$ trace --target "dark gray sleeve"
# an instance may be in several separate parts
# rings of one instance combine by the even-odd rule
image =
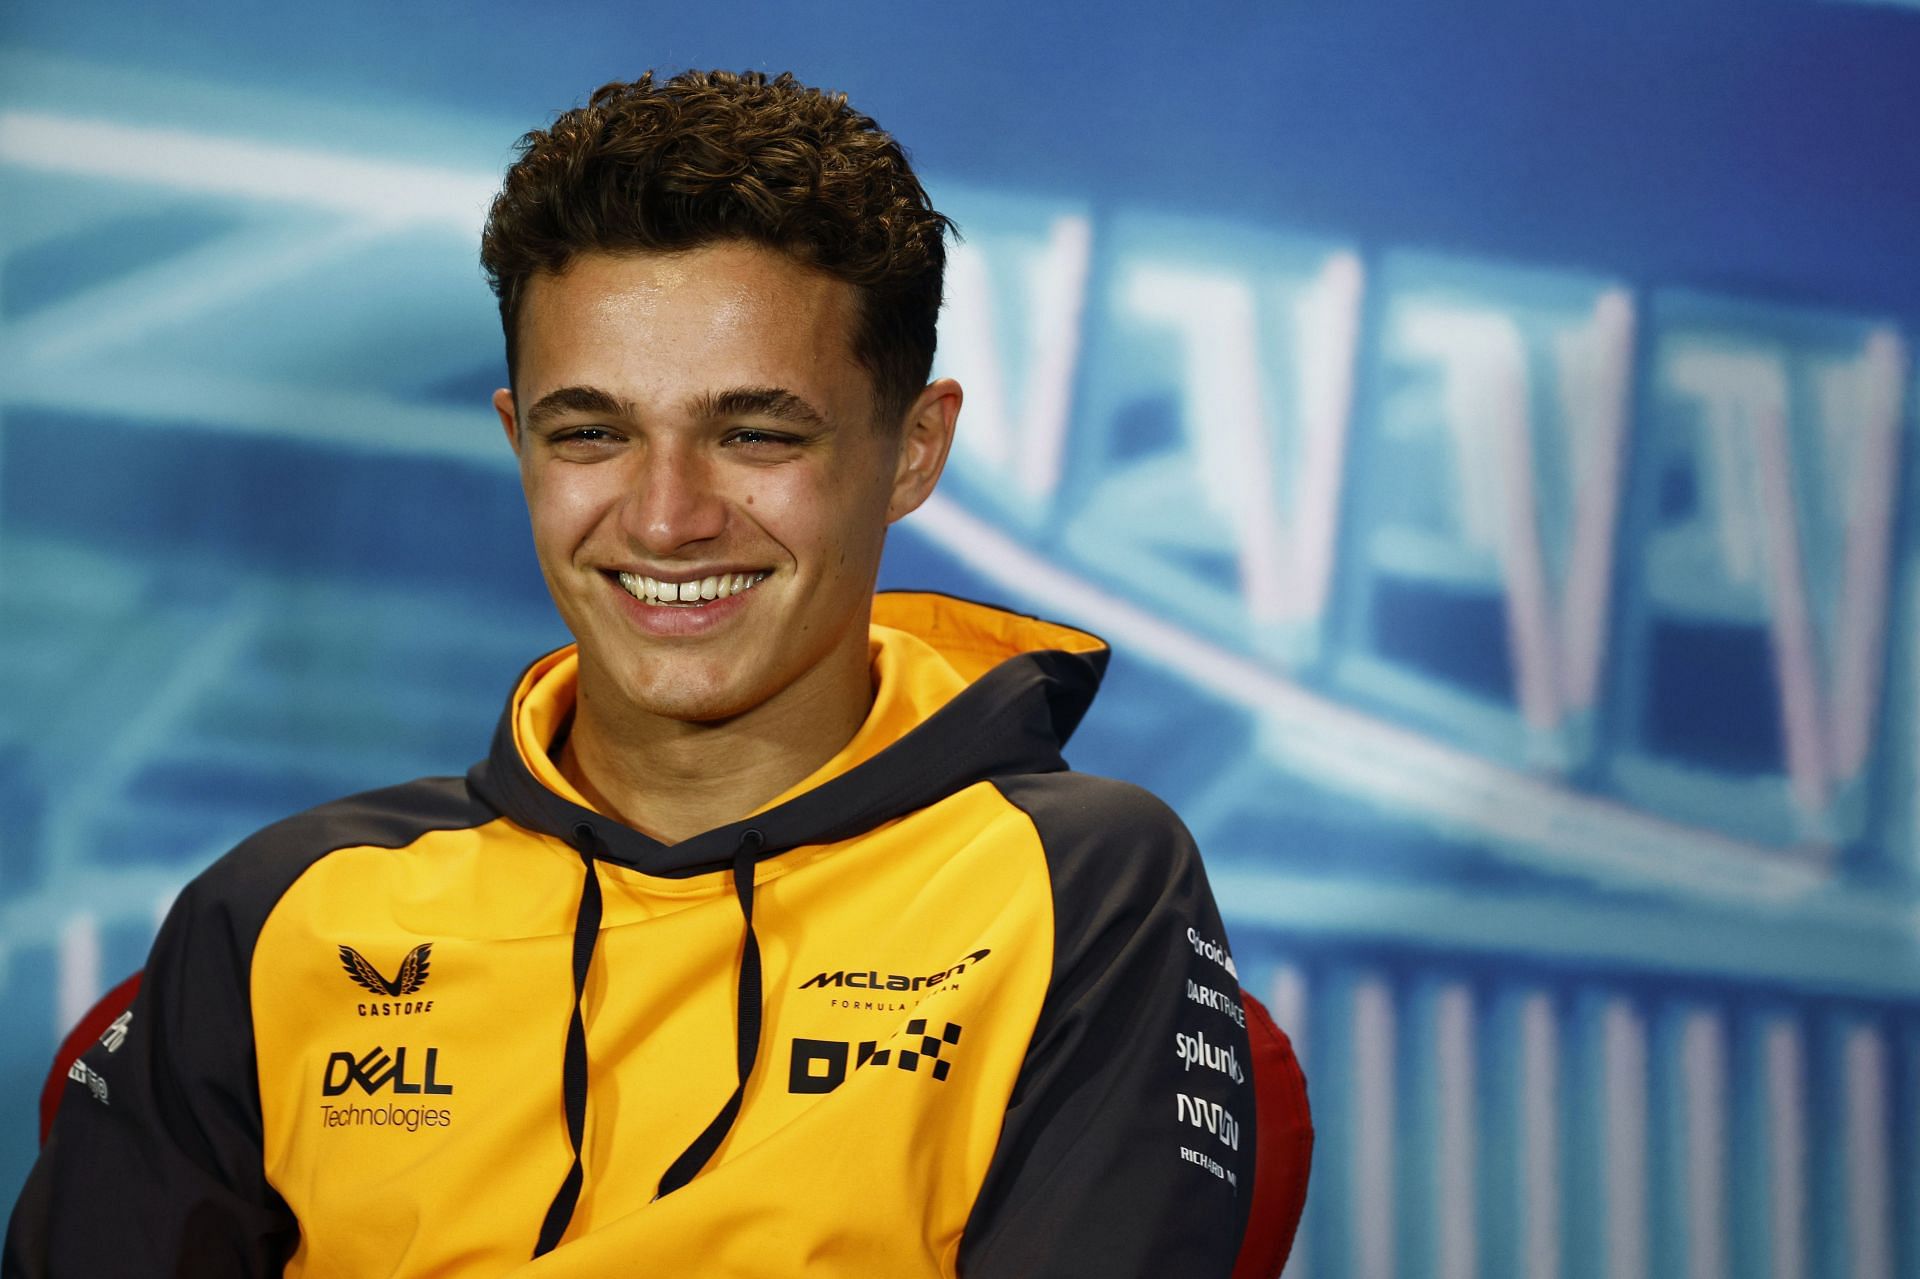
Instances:
[[[960,1244],[959,1272],[968,1279],[1013,1279],[1017,1276],[1229,1276],[1248,1218],[1254,1166],[1254,1103],[1247,1038],[1226,936],[1191,837],[1169,809],[1139,788],[1070,772],[999,782],[1002,793],[1031,816],[1045,848],[1055,907],[1055,956],[1051,984],[1008,1107],[998,1146]]]
[[[214,1278],[278,1275],[298,1236],[290,1212],[265,1181],[248,986],[252,935],[237,935],[233,917],[197,881],[183,893],[160,931],[128,1020],[80,1055],[50,1135],[11,1218],[4,1252],[4,1279],[43,1279],[186,1276]]]
[[[459,779],[437,777],[355,796],[302,813],[261,831],[221,859],[185,888],[159,932],[123,1038],[111,1035],[82,1054],[45,1146],[9,1222],[0,1279],[230,1278],[279,1275],[298,1243],[298,1221],[266,1179],[251,990],[255,943],[272,909],[306,869],[333,850],[348,847],[402,848],[428,831],[476,827],[495,816]]]

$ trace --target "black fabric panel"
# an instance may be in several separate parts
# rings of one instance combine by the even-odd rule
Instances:
[[[123,1042],[113,1050],[96,1043],[79,1060],[95,1081],[70,1081],[51,1133],[11,1219],[0,1273],[7,1279],[211,1278],[278,1275],[298,1242],[297,1223],[263,1175],[261,1114],[250,1000],[252,955],[261,927],[284,893],[314,863],[335,849],[358,846],[403,847],[431,830],[470,828],[496,817],[457,779],[432,779],[342,800],[277,823],[242,843],[188,885],[170,911],[154,946]]]
[[[1246,1223],[1252,1191],[1256,1134],[1248,1041],[1242,1022],[1205,991],[1239,1004],[1238,984],[1224,965],[1200,949],[1226,940],[1192,837],[1166,805],[1134,786],[1075,773],[997,780],[1001,793],[1033,818],[1053,881],[1056,949],[1051,984],[1009,1105],[999,1142],[961,1243],[958,1272],[967,1279],[1172,1275],[1193,1279],[1230,1275]]]

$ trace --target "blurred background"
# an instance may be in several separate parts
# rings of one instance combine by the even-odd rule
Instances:
[[[335,795],[471,763],[522,664],[564,638],[533,565],[514,471],[485,398],[504,378],[496,316],[476,263],[477,227],[515,138],[607,80],[684,66],[783,69],[841,90],[908,142],[938,205],[960,222],[940,362],[969,392],[943,495],[894,534],[885,580],[999,601],[1103,633],[1119,657],[1069,757],[1161,792],[1199,835],[1245,978],[1297,1040],[1309,1074],[1322,1144],[1291,1276],[1920,1276],[1920,589],[1914,345],[1920,342],[1920,7],[1855,3],[1423,4],[941,5],[314,4],[31,2],[0,11],[0,1199],[10,1203],[34,1153],[34,1100],[57,1037],[105,987],[140,966],[158,917],[182,882],[252,828]]]

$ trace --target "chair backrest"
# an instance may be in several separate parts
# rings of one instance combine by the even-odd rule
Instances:
[[[1314,1139],[1305,1078],[1290,1042],[1260,1001],[1243,991],[1256,1105],[1256,1142],[1254,1180],[1249,1218],[1232,1279],[1277,1279],[1285,1266],[1305,1204]]]
[[[1286,1263],[1305,1202],[1314,1140],[1305,1079],[1288,1039],[1258,999],[1243,993],[1256,1102],[1255,1127],[1257,1143],[1250,1215],[1232,1279],[1277,1279]],[[143,975],[137,972],[114,987],[88,1011],[60,1045],[42,1092],[40,1104],[40,1141],[46,1143],[60,1099],[65,1095],[68,1073],[79,1056],[132,1004]]]

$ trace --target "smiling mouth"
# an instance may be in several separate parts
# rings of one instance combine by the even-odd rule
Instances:
[[[768,570],[748,573],[723,574],[679,582],[665,581],[627,572],[617,573],[617,579],[621,587],[634,598],[648,604],[699,607],[713,601],[741,594],[753,588],[770,576]]]

